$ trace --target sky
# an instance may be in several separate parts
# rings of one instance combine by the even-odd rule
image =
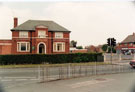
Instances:
[[[37,1],[32,1],[26,2],[25,0],[21,0],[21,2],[17,2],[16,0],[12,1],[8,0],[2,1],[0,0],[0,39],[11,39],[11,33],[10,29],[14,28],[13,27],[13,19],[14,17],[18,17],[18,21],[20,25],[21,24],[26,21],[30,19],[37,20],[52,20],[66,28],[71,31],[70,38],[70,40],[74,40],[77,41],[77,45],[87,46],[90,45],[99,45],[106,44],[107,42],[107,38],[115,38],[117,42],[120,42],[125,39],[128,35],[132,35],[135,30],[135,3],[132,1],[127,0],[121,1],[122,0],[114,1],[116,0],[111,1],[111,0],[107,1],[103,0],[95,0],[97,1],[91,0],[80,1],[74,0],[63,0],[65,1],[56,0],[46,1],[48,0],[42,1],[43,0]]]

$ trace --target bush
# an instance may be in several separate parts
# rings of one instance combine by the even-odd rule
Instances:
[[[35,54],[19,55],[0,55],[0,62],[1,66],[2,64],[6,65],[13,64],[38,64],[47,63],[54,64],[69,63],[74,63],[89,62],[98,61],[102,62],[104,60],[100,60],[98,59],[99,55],[101,58],[102,56],[103,58],[102,53],[75,53],[73,54]]]

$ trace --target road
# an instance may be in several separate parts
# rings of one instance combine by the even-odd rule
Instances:
[[[18,87],[22,87],[26,85],[30,85],[33,86],[33,84],[37,86],[39,85],[37,84],[41,85],[43,85],[38,83],[42,81],[38,79],[40,78],[38,77],[42,78],[41,74],[43,70],[42,69],[42,68],[37,67],[33,68],[15,68],[13,69],[9,68],[11,69],[6,68],[0,69],[0,82],[6,90],[7,88],[8,90],[8,92],[10,92],[9,90],[9,89],[12,90],[16,89]],[[105,65],[107,66],[101,65],[96,67],[97,71],[96,69],[96,74],[110,73],[114,72],[115,70],[115,72],[119,72],[119,69],[123,69],[123,66],[120,65],[124,65],[124,71],[129,72],[127,71],[131,72],[130,71],[134,72],[135,70],[135,69],[131,69],[131,68],[128,63],[128,61],[122,61],[116,64],[120,64],[114,67],[113,65],[113,70],[112,72],[112,66],[110,65]],[[87,73],[85,71],[87,67],[88,70],[87,72],[89,76],[94,75],[95,77],[95,66],[91,67],[92,66],[85,66],[81,68],[82,70],[82,74],[83,74]],[[51,76],[57,76],[55,75],[59,76],[58,73],[59,75],[58,69],[59,71],[59,67],[55,67],[50,69],[51,73],[50,72]],[[75,69],[77,74],[79,73],[79,67],[75,67],[77,68]],[[68,68],[63,68],[61,69],[66,71],[67,70],[64,70]],[[35,91],[27,91],[30,92],[37,92]],[[52,91],[45,91],[48,92],[54,92]],[[70,69],[71,72],[74,70]],[[110,81],[112,80],[108,80],[107,79],[105,80]],[[91,82],[89,83],[88,81],[88,84],[91,84]],[[85,84],[84,82],[84,85],[87,85],[87,83]],[[92,82],[96,82],[98,81],[94,81]],[[93,77],[90,77],[90,78],[91,79]],[[63,74],[66,75],[66,74],[67,73]],[[73,80],[78,80],[76,79],[75,79]],[[74,85],[72,86],[77,86],[75,85]],[[22,92],[20,91],[19,91],[17,92]],[[89,91],[87,92],[92,92],[90,91]],[[51,78],[50,75],[49,77]],[[15,92],[13,91],[12,91],[11,92]],[[92,71],[93,69],[94,71]],[[39,72],[40,70],[40,74]]]
[[[89,77],[78,78],[66,80],[54,81],[46,83],[33,83],[22,85],[17,86],[9,88],[6,89],[6,92],[131,92],[131,88],[132,90],[134,83],[135,85],[135,73],[123,73],[119,74],[101,75],[97,76]]]

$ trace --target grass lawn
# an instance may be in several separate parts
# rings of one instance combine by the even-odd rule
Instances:
[[[41,66],[52,67],[66,66],[67,66],[70,64],[68,63],[64,64],[31,64],[17,65],[0,65],[0,68],[29,68]],[[91,62],[89,63],[70,63],[71,66],[80,66],[80,65],[84,66],[88,66],[99,65],[107,65],[112,63],[98,62]]]

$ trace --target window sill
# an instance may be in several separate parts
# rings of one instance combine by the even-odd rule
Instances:
[[[18,37],[21,38],[29,38],[27,37]]]
[[[63,36],[62,38],[60,37],[55,37],[55,39],[63,39]]]
[[[19,52],[31,52],[29,51],[16,51]]]
[[[55,52],[66,52],[64,51],[52,51]]]
[[[45,37],[37,37],[42,39],[43,38],[47,38]]]

